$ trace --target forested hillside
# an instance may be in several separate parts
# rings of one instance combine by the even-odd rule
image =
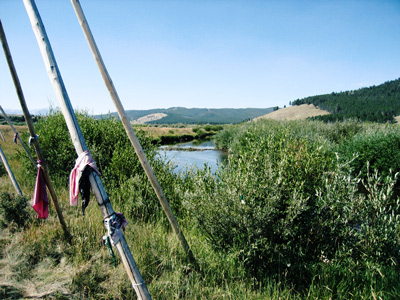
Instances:
[[[313,104],[321,109],[329,111],[332,114],[312,118],[327,121],[335,121],[352,118],[358,119],[364,121],[381,122],[396,122],[394,118],[400,114],[400,78],[395,80],[386,82],[380,85],[361,89],[336,93],[332,92],[331,94],[319,95],[296,100],[291,103],[292,105]]]
[[[23,115],[21,114],[19,115],[8,115],[8,117],[13,125],[25,125],[25,119]],[[0,114],[0,125],[7,125],[8,123],[2,114],[1,116]],[[32,115],[31,117],[33,122],[37,122],[40,118],[40,116],[38,116]]]
[[[136,110],[127,110],[128,118],[132,121],[148,115],[161,113],[168,115],[155,121],[146,122],[146,123],[169,124],[181,123],[190,124],[229,124],[238,123],[264,115],[273,111],[273,108],[247,108],[239,109],[227,108],[219,109],[197,108],[174,107],[166,109]],[[111,114],[117,116],[116,112]]]

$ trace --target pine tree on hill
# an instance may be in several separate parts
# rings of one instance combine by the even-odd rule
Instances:
[[[312,104],[321,109],[329,111],[330,115],[319,116],[312,118],[328,122],[339,121],[346,119],[353,118],[363,121],[380,122],[380,123],[389,122],[395,122],[395,117],[400,115],[400,78],[395,80],[386,82],[380,85],[337,93],[333,92],[331,94],[319,95],[291,101],[292,105]]]

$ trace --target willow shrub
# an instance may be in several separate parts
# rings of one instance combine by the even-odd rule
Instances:
[[[400,199],[394,195],[394,185],[397,179],[397,175],[379,176],[377,171],[370,173],[368,166],[364,182],[368,194],[357,193],[359,179],[353,178],[347,170],[341,169],[333,173],[326,174],[325,182],[317,192],[317,206],[316,215],[320,223],[315,229],[320,232],[314,236],[324,238],[316,242],[320,244],[320,263],[312,266],[314,277],[313,284],[330,290],[333,298],[354,299],[363,299],[372,292],[374,298],[391,299],[397,299],[400,295],[399,277],[400,243],[399,237],[400,231]]]
[[[127,136],[121,122],[114,118],[99,119],[95,119],[83,112],[78,112],[76,116],[87,146],[93,157],[104,179],[105,185],[113,185],[118,184],[120,180],[123,180],[131,174],[140,170],[140,165]],[[60,111],[56,111],[41,120],[36,124],[36,130],[39,136],[39,141],[51,175],[56,177],[67,185],[70,172],[74,166],[77,155],[74,147],[63,116]],[[148,139],[147,140],[143,134],[138,136],[143,147],[147,152],[150,157],[154,156],[154,148]]]
[[[267,271],[280,276],[287,275],[297,276],[307,271],[303,266],[315,260],[320,253],[319,245],[315,243],[314,229],[319,221],[315,218],[316,204],[316,191],[323,183],[323,174],[334,169],[335,164],[334,155],[324,140],[297,135],[288,124],[273,122],[257,122],[240,129],[240,133],[232,144],[228,165],[215,176],[206,170],[199,171],[194,180],[195,192],[189,195],[188,205],[199,226],[215,248],[228,252],[245,265],[251,276],[259,277]]]
[[[361,132],[365,131],[368,126],[367,124],[353,119],[348,119],[350,120],[345,120],[341,122],[330,123],[328,124],[322,122],[316,121],[315,124],[317,124],[320,134],[327,138],[327,139],[335,144],[340,144],[352,138],[357,134]]]
[[[378,126],[370,125],[367,129],[356,134],[351,138],[340,144],[338,152],[344,160],[351,160],[351,165],[353,169],[353,174],[358,176],[359,172],[364,179],[367,175],[367,161],[369,165],[370,170],[377,170],[381,176],[385,176],[389,175],[391,171],[395,173],[400,171],[400,127],[396,125],[384,125]]]
[[[121,122],[115,118],[95,119],[84,112],[77,112],[76,116],[87,146],[93,157],[101,174],[102,181],[111,200],[118,205],[128,216],[149,219],[159,214],[160,208],[157,198],[150,184],[131,143],[128,138]],[[58,111],[53,111],[47,116],[39,120],[35,126],[41,148],[47,163],[48,169],[52,180],[63,186],[67,186],[70,172],[74,166],[77,155],[71,140],[63,115]],[[139,130],[136,134],[143,149],[150,163],[157,174],[162,185],[167,187],[165,191],[167,195],[174,192],[169,184],[173,176],[165,165],[156,158],[156,147],[152,145],[151,140],[144,132]],[[31,162],[21,153],[26,171],[33,173]],[[179,198],[171,204],[179,208]],[[36,176],[30,176],[33,180]]]
[[[399,210],[400,204],[394,193],[395,176],[378,175],[378,169],[368,168],[368,162],[364,161],[366,168],[365,177],[360,178],[353,175],[353,165],[335,153],[337,146],[353,139],[366,130],[367,126],[352,131],[346,124],[338,127],[316,122],[282,122],[267,121],[247,124],[237,127],[237,132],[229,132],[235,139],[229,142],[231,152],[228,165],[215,176],[208,170],[200,170],[193,178],[194,192],[186,194],[188,207],[198,226],[214,248],[225,253],[231,258],[242,262],[250,276],[261,280],[266,277],[275,277],[279,280],[286,279],[297,285],[307,284],[323,275],[332,279],[332,288],[341,289],[340,273],[352,274],[351,266],[357,266],[359,273],[378,274],[373,270],[388,265],[386,281],[376,285],[390,286],[394,277],[389,277],[398,267],[400,244],[398,237],[400,226]],[[350,283],[348,297],[360,287]],[[361,180],[367,193],[359,193],[358,187]],[[329,129],[336,131],[329,134]],[[341,269],[335,269],[340,264]]]

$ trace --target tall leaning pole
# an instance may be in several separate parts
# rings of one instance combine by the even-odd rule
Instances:
[[[74,146],[78,155],[88,149],[78,123],[72,106],[55,59],[51,46],[34,0],[23,0],[27,12],[41,52],[48,74],[62,111]],[[115,242],[115,246],[120,256],[127,274],[137,295],[138,299],[142,299],[146,300],[151,298],[146,285],[137,267],[122,231],[120,228],[116,228],[114,234],[120,235],[120,239]],[[107,220],[116,214],[106,193],[100,178],[96,172],[91,172],[89,176],[90,183],[100,209],[105,219]]]
[[[46,185],[48,189],[56,211],[60,223],[64,232],[65,237],[70,241],[71,239],[71,235],[68,229],[66,224],[60,207],[58,203],[57,197],[49,176],[46,163],[41,150],[33,124],[32,119],[26,104],[25,99],[23,92],[13,61],[4,30],[0,19],[0,37],[3,48],[10,71],[16,90],[23,112],[28,128],[37,157],[41,162],[41,164]],[[4,112],[3,113],[8,122],[8,118],[3,110],[0,105],[0,109]],[[10,126],[13,128],[11,122],[9,122]],[[34,166],[36,167],[34,160],[33,162]],[[29,153],[27,149],[25,150]],[[32,160],[34,159],[30,156]]]
[[[152,168],[148,161],[146,156],[135,133],[127,115],[119,98],[118,94],[104,63],[86,19],[81,6],[78,0],[71,0],[72,4],[85,36],[91,49],[99,69],[113,102],[117,109],[118,114],[121,120],[133,147],[146,174],[155,192],[164,211],[175,234],[186,254],[189,260],[197,268],[197,263],[177,220],[173,213],[171,208]]]
[[[12,183],[18,194],[18,195],[23,196],[23,194],[18,184],[12,171],[4,153],[0,145],[0,157],[9,176]]]
[[[12,123],[8,116],[0,104],[0,110],[2,113],[5,119],[13,131],[20,142],[32,163],[35,169],[36,168],[37,170],[37,163],[33,158],[30,152],[26,146],[18,132]],[[2,30],[1,25],[2,27],[1,20],[0,22],[0,30]],[[0,35],[1,37],[1,32]]]

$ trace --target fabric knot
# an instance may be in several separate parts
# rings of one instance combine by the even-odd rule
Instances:
[[[112,215],[104,219],[104,223],[107,230],[107,234],[109,238],[110,238],[113,245],[114,245],[119,242],[122,236],[121,227],[123,231],[124,230],[128,223],[128,222],[124,216],[123,213],[113,213]]]
[[[90,194],[90,189],[89,176],[93,170],[100,176],[102,175],[98,170],[96,165],[89,151],[83,151],[78,157],[75,163],[75,165],[70,174],[70,205],[75,206],[78,204],[78,197],[80,192],[83,197],[85,197],[85,204],[83,208],[83,212],[87,205],[89,200]]]
[[[34,137],[30,136],[28,141],[29,147],[31,146],[31,142],[37,140],[39,137],[39,135],[37,135]]]

